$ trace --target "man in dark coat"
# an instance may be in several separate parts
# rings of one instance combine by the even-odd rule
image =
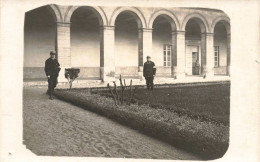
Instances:
[[[153,82],[155,74],[156,74],[156,67],[154,63],[154,62],[151,61],[151,57],[149,56],[147,56],[147,62],[144,63],[143,72],[143,76],[145,77],[147,86],[147,89],[150,90],[150,89],[153,90],[154,84]]]
[[[59,65],[60,67],[60,65],[56,58],[55,60],[55,54],[57,54],[53,51],[51,51],[50,54],[50,58],[48,58],[45,62],[45,72],[48,79],[48,89],[47,94],[51,96],[50,97],[49,99],[51,99],[52,101],[53,97],[53,93],[55,86],[56,88],[57,83],[57,79],[60,69]]]

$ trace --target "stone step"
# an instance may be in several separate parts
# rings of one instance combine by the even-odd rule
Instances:
[[[223,81],[230,81],[230,77],[226,76],[216,76],[211,78],[195,77],[191,76],[193,77],[188,77],[176,79],[172,78],[155,77],[154,84],[170,84],[189,83],[197,83]],[[109,82],[110,86],[114,86],[114,85],[113,81],[107,82],[103,82],[100,80],[75,80],[73,83],[72,87],[74,88],[89,87],[106,87]],[[47,86],[49,82],[45,81],[29,81],[25,82],[24,81],[24,86]],[[145,85],[146,83],[145,79],[142,80],[138,79],[134,79],[126,78],[125,77],[125,82],[128,87],[130,84],[131,79],[132,81],[132,85]],[[69,86],[68,82],[60,82],[59,84],[58,82],[57,88],[68,88]],[[120,82],[119,79],[115,79],[117,80],[115,81],[117,86],[120,86]],[[122,78],[123,79],[124,81],[124,78]]]

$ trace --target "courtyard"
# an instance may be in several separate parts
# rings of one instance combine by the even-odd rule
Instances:
[[[48,100],[48,96],[45,94],[47,86],[37,87],[25,87],[23,93],[23,140],[27,148],[37,155],[48,156],[69,156],[92,157],[104,157],[127,158],[138,158],[161,159],[201,159],[196,156],[161,141],[145,135],[137,131],[121,125],[116,122],[92,112],[83,109],[60,100]]]
[[[58,89],[54,93],[57,98],[73,104],[80,107],[85,110],[94,112],[98,114],[106,117],[149,136],[165,142],[174,146],[192,153],[203,159],[214,159],[222,157],[225,153],[229,144],[229,135],[230,87],[230,82],[209,82],[205,83],[168,84],[156,85],[155,91],[148,91],[141,85],[131,87],[137,89],[133,99],[129,96],[130,87],[125,87],[124,95],[121,95],[121,86],[117,86],[117,88],[113,90],[115,95],[111,96],[111,90],[109,93],[109,88],[105,87],[90,88]]]
[[[226,13],[218,9],[175,7],[161,7],[87,6],[65,6],[54,4],[50,4],[29,10],[25,13],[24,30],[24,63],[23,70],[24,92],[24,117],[24,144],[37,155],[86,156],[103,157],[174,159],[193,159],[200,158],[208,160],[222,157],[225,153],[229,144],[230,88],[230,44],[231,40],[230,19]],[[61,69],[58,79],[59,83],[55,92],[56,100],[49,101],[45,93],[47,81],[44,71],[44,62],[49,56],[50,50],[54,50]],[[118,105],[106,88],[107,84],[118,83],[118,76],[125,78],[127,83],[132,82],[138,88],[130,102]],[[155,83],[156,87],[153,92],[149,92],[144,89],[145,81],[143,77],[143,65],[146,60],[147,56],[151,56],[157,68]],[[80,71],[79,76],[73,84],[73,89],[69,90],[64,76],[66,68],[75,68]],[[124,99],[130,98],[128,89],[126,89]]]

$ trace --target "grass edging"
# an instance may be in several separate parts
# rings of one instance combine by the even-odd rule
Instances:
[[[146,116],[142,113],[132,112],[126,109],[121,109],[113,105],[112,99],[97,95],[93,97],[90,96],[85,98],[81,96],[77,96],[77,94],[67,90],[56,90],[54,95],[58,98],[76,105],[88,110],[95,112],[117,121],[123,124],[138,130],[146,134],[160,139],[173,145],[199,155],[202,158],[208,160],[219,158],[223,156],[227,150],[228,146],[228,140],[220,141],[222,140],[212,138],[201,133],[195,133],[187,129],[182,129],[178,128],[178,125],[168,123],[163,121],[155,120]],[[98,96],[106,101],[104,103],[100,103],[97,99]]]

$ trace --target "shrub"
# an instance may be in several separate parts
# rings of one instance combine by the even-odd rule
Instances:
[[[85,109],[93,111],[131,127],[151,136],[158,138],[173,145],[194,153],[201,156],[204,159],[214,159],[222,157],[228,148],[229,138],[229,127],[222,125],[216,125],[213,123],[192,119],[186,116],[180,116],[177,114],[164,109],[153,109],[146,105],[138,105],[134,104],[130,105],[122,105],[115,107],[112,99],[95,94],[91,94],[85,89],[76,89],[78,90],[73,90],[69,93],[65,90],[56,90],[55,95],[59,98],[72,103]]]
[[[65,77],[68,81],[70,88],[69,89],[73,88],[72,87],[72,82],[77,78],[80,71],[80,69],[70,68],[66,68],[65,71]]]
[[[125,80],[124,78],[124,85],[123,83],[123,79],[122,81],[121,74],[119,79],[120,83],[120,97],[117,89],[117,86],[115,81],[112,83],[114,84],[114,88],[113,89],[111,88],[109,83],[108,82],[107,87],[114,100],[115,106],[118,106],[120,104],[124,104],[124,101],[127,101],[128,105],[129,104],[134,101],[133,100],[134,95],[137,88],[136,86],[132,87],[132,79],[130,82],[128,98],[126,100],[124,97],[124,93],[127,87]]]

